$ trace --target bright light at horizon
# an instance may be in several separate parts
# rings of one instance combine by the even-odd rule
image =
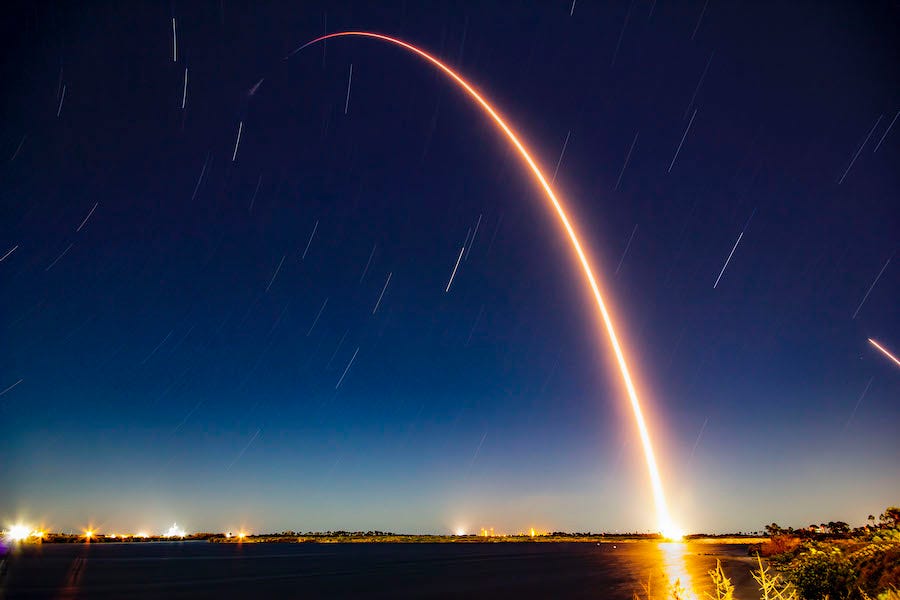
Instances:
[[[610,343],[613,349],[622,379],[625,386],[641,441],[650,477],[658,525],[661,531],[676,532],[677,528],[671,520],[649,433],[635,387],[632,381],[623,350],[620,345],[611,316],[605,304],[591,266],[565,210],[539,167],[517,135],[492,106],[477,90],[452,69],[433,56],[413,45],[396,38],[377,33],[361,31],[344,31],[321,36],[303,45],[286,58],[313,44],[331,38],[347,36],[367,37],[392,43],[416,54],[440,69],[465,91],[488,115],[518,151],[547,197],[570,241],[595,300]]]
[[[169,538],[176,537],[181,537],[181,538],[185,537],[185,533],[184,529],[178,528],[177,523],[173,523],[172,528],[171,526],[164,536]]]
[[[31,533],[31,528],[23,524],[19,523],[10,527],[10,528],[6,535],[8,539],[14,542],[19,542],[28,538]]]
[[[679,542],[683,540],[685,532],[671,522],[668,525],[663,527],[660,532],[661,536],[666,540],[674,542]]]

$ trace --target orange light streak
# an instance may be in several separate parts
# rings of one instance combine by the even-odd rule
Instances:
[[[900,360],[896,357],[874,340],[868,337],[868,341],[890,359],[896,364],[900,367]]]
[[[579,240],[578,236],[563,207],[541,170],[516,134],[489,102],[470,84],[452,69],[436,58],[415,46],[396,38],[377,33],[361,31],[344,31],[321,36],[301,46],[286,58],[313,44],[332,38],[349,36],[369,38],[387,42],[401,47],[421,57],[442,71],[469,95],[494,122],[518,151],[547,197],[571,243],[598,307],[624,383],[639,433],[649,473],[660,531],[667,537],[680,538],[680,534],[669,515],[661,480],[648,430],[634,385],[610,314],[604,302],[592,268]]]

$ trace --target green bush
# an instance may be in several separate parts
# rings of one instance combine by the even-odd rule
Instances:
[[[809,600],[819,600],[826,597],[832,600],[843,600],[851,597],[855,591],[856,574],[850,562],[836,547],[824,552],[810,547],[809,552],[801,554],[791,562],[787,570],[790,578],[802,599]]]

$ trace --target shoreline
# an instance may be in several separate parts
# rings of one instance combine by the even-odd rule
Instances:
[[[293,535],[271,534],[250,535],[200,534],[177,539],[155,536],[143,538],[127,537],[96,537],[87,542],[83,535],[67,534],[48,534],[44,538],[29,541],[24,544],[116,544],[123,545],[156,543],[201,542],[224,544],[258,544],[262,543],[279,544],[472,544],[527,543],[539,544],[568,543],[621,544],[650,543],[664,543],[749,545],[764,543],[769,538],[758,536],[739,536],[735,535],[687,537],[679,541],[666,540],[657,535],[514,535],[506,536],[387,534],[381,535],[351,534],[319,534]]]

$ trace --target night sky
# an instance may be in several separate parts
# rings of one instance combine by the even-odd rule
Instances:
[[[638,380],[674,518],[689,531],[753,531],[772,521],[794,525],[838,519],[858,524],[900,498],[900,369],[866,340],[900,351],[900,256],[899,12],[896,3],[566,2],[22,3],[4,11],[0,140],[0,402],[0,522],[39,521],[54,529],[164,530],[174,521],[189,530],[386,530],[411,532],[558,530],[651,530],[656,519],[640,444],[600,321],[569,246],[539,189],[493,126],[450,82],[418,58],[377,40],[341,38],[283,57],[324,31],[363,29],[399,36],[449,62],[493,101],[535,152],[584,236]],[[451,288],[444,291],[465,245]]]

